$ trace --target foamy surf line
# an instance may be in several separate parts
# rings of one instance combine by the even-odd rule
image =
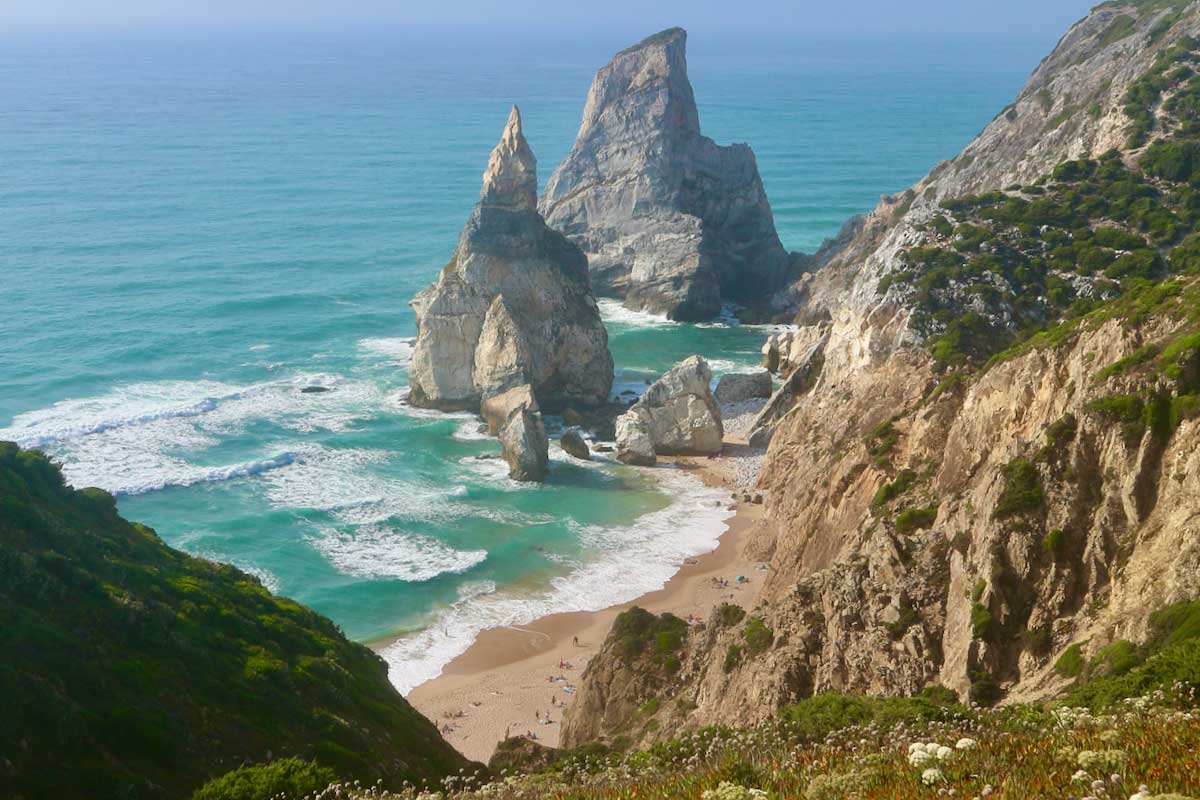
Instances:
[[[541,617],[564,612],[597,611],[635,599],[665,586],[686,559],[714,551],[734,512],[726,507],[727,491],[707,486],[698,478],[668,467],[657,470],[662,487],[675,497],[667,508],[641,516],[628,528],[588,527],[580,534],[587,544],[613,548],[573,573],[553,580],[551,588],[531,595],[504,590],[479,591],[476,586],[434,619],[426,628],[385,645],[380,653],[389,664],[389,678],[402,694],[438,676],[450,661],[465,652],[485,629],[528,624]]]

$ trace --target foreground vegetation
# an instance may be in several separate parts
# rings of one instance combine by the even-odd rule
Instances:
[[[807,800],[912,800],[942,797],[1027,799],[1032,798],[1182,798],[1200,796],[1200,717],[1191,688],[1177,686],[1142,698],[1127,700],[1098,715],[1081,708],[1025,705],[985,710],[946,705],[929,698],[880,701],[834,695],[821,696],[788,711],[782,720],[746,731],[709,728],[642,752],[619,755],[578,754],[563,759],[553,770],[531,775],[508,775],[474,789],[466,779],[448,779],[445,790],[435,793],[411,790],[397,794],[345,785],[329,787],[309,798],[380,797],[462,800],[545,798],[564,800],[632,800],[636,798],[676,798],[680,800],[782,800],[801,797]],[[845,720],[866,719],[848,726]]]
[[[206,780],[245,763],[295,755],[321,762],[283,786],[293,789],[352,775],[399,786],[404,780],[438,779],[466,763],[388,683],[385,664],[366,648],[348,641],[329,620],[292,601],[270,595],[257,580],[232,567],[190,557],[166,546],[150,529],[121,519],[111,495],[96,489],[73,490],[65,486],[60,470],[40,454],[0,442],[0,653],[0,694],[4,711],[0,731],[0,795],[7,797],[184,798]]]

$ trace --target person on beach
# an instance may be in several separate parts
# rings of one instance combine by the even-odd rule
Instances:
[[[573,636],[572,639],[573,646],[578,647],[579,645],[579,641],[577,636]]]

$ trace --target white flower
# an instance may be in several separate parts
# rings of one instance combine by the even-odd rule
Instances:
[[[911,751],[908,758],[909,764],[914,767],[921,767],[929,762],[934,760],[935,757],[922,749]]]
[[[940,746],[936,752],[936,757],[939,761],[943,761],[951,757],[954,752],[950,747]]]
[[[1075,782],[1090,781],[1090,775],[1084,770],[1080,769],[1075,772],[1072,777],[1072,781]]]
[[[957,742],[955,746],[959,751],[968,750],[976,749],[977,745],[976,740],[969,738],[960,738]]]
[[[933,785],[933,784],[945,781],[945,777],[941,770],[937,768],[929,768],[922,772],[921,781],[926,785]]]

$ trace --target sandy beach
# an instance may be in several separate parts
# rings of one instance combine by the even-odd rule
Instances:
[[[544,617],[524,626],[493,629],[483,632],[469,649],[449,664],[440,676],[412,690],[407,700],[439,726],[450,743],[471,759],[486,762],[504,736],[532,733],[542,745],[557,746],[564,710],[573,700],[572,690],[592,654],[599,648],[618,613],[636,605],[657,613],[669,611],[686,620],[690,615],[703,619],[722,601],[751,607],[763,577],[756,564],[742,556],[747,534],[762,519],[762,506],[740,502],[716,550],[687,561],[663,588],[628,602],[596,612],[561,613]],[[737,455],[714,458],[674,458],[679,465],[693,469],[707,484],[729,486],[731,494],[739,484],[745,486],[747,476],[739,474]],[[742,456],[746,451],[740,437],[727,436],[727,450]],[[739,586],[734,579],[741,574],[749,580]],[[715,578],[729,582],[723,587]]]

